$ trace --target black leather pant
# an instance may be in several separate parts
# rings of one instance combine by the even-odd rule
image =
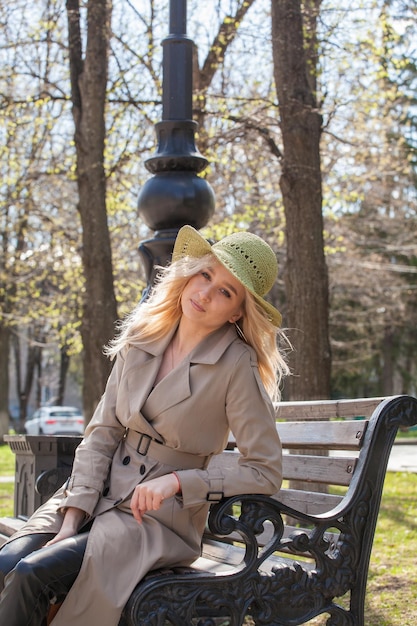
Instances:
[[[62,601],[72,586],[79,572],[82,562],[88,536],[87,531],[47,547],[42,547],[54,536],[50,534],[35,534],[15,539],[4,545],[0,550],[0,622],[1,626],[44,626],[51,601]]]

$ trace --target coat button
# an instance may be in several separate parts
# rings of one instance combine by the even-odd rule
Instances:
[[[142,476],[144,474],[146,470],[146,467],[143,463],[140,467],[139,471]]]
[[[130,462],[130,456],[125,456],[122,461],[123,465],[128,465]]]

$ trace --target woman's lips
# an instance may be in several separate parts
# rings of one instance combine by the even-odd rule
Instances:
[[[204,312],[204,308],[196,301],[192,299],[191,298],[191,303],[194,309],[195,309],[200,312]]]

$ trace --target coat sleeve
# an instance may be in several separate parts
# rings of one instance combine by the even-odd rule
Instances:
[[[228,470],[208,466],[207,470],[185,470],[177,472],[181,484],[183,506],[188,507],[210,500],[218,500],[224,497],[246,493],[252,493],[272,495],[280,489],[282,478],[282,448],[276,428],[274,407],[261,381],[256,361],[252,351],[246,350],[240,357],[233,370],[226,396],[226,416],[241,456],[236,469]]]
[[[107,382],[105,391],[98,405],[90,422],[86,428],[84,438],[76,451],[71,476],[66,486],[65,497],[61,503],[60,508],[75,507],[82,509],[89,515],[91,515],[101,494],[111,463],[115,451],[125,432],[125,428],[118,420],[116,416],[116,408],[117,392],[124,365],[123,357],[119,352]]]

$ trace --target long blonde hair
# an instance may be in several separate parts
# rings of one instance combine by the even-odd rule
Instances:
[[[257,356],[260,375],[264,385],[269,394],[274,401],[280,400],[280,393],[281,383],[284,377],[290,373],[289,367],[286,361],[285,356],[286,350],[291,349],[291,345],[288,338],[283,330],[273,325],[266,316],[263,310],[249,292],[245,300],[245,309],[243,317],[237,322],[242,330],[247,343],[252,346],[255,351]]]
[[[214,262],[218,262],[214,255],[209,254],[199,258],[185,257],[166,267],[160,267],[156,281],[147,300],[142,302],[122,321],[118,325],[118,335],[105,347],[105,353],[113,359],[120,350],[138,341],[145,343],[163,338],[178,323],[182,315],[181,298],[184,289],[190,278]],[[278,339],[289,344],[284,332],[273,325],[249,292],[246,290],[243,317],[238,322],[246,341],[256,351],[261,379],[266,389],[273,400],[279,399],[279,389],[282,378],[290,372],[283,354],[278,347]]]

